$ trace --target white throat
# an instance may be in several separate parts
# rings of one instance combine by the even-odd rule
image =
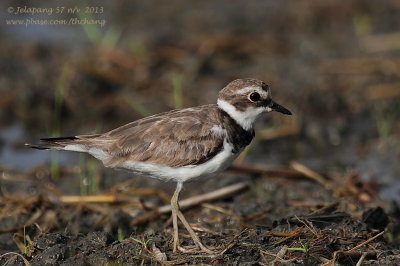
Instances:
[[[217,103],[219,107],[227,113],[245,130],[250,130],[254,128],[254,125],[257,119],[262,113],[270,111],[270,108],[266,107],[267,108],[258,107],[260,108],[250,108],[245,111],[242,112],[237,110],[234,106],[224,100],[218,99]]]

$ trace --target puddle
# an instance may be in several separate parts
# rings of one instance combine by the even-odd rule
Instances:
[[[22,145],[26,142],[26,140],[31,138],[26,137],[22,126],[18,125],[13,125],[0,131],[0,140],[2,144],[0,151],[0,165],[1,165],[24,171],[30,168],[40,165],[49,165],[51,160],[51,151],[36,150]],[[79,164],[79,155],[66,152],[58,152],[59,165],[64,165]]]

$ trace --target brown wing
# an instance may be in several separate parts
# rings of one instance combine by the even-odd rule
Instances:
[[[127,159],[165,165],[172,167],[201,164],[216,155],[223,148],[223,136],[216,134],[211,130],[218,122],[217,115],[211,114],[217,110],[214,105],[208,105],[194,108],[172,111],[142,119],[131,123],[106,133],[101,137],[106,139],[107,146],[106,150],[112,157],[104,164],[114,167]]]

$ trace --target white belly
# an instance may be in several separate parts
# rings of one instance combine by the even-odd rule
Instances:
[[[210,160],[206,162],[199,165],[195,165],[179,167],[171,167],[165,166],[149,163],[134,161],[129,161],[125,162],[118,166],[118,168],[125,169],[129,170],[135,173],[144,175],[168,181],[173,181],[182,183],[191,179],[212,174],[218,172],[227,168],[233,161],[237,157],[239,153],[233,154],[232,152],[233,148],[232,145],[224,141],[223,150],[216,155]]]

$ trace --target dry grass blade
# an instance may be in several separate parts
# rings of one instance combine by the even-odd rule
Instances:
[[[325,188],[329,190],[333,190],[333,184],[331,184],[331,182],[327,180],[322,176],[321,175],[302,164],[294,161],[290,163],[290,164],[293,169],[303,174],[313,180],[314,180],[324,186]]]
[[[295,215],[296,220],[297,220],[301,223],[308,229],[310,229],[308,230],[317,237],[318,237],[318,233],[311,223],[305,219],[301,219],[297,216]]]
[[[359,252],[355,251],[351,252],[347,251],[337,251],[335,252],[334,253],[334,259],[331,259],[333,260],[327,262],[327,265],[331,266],[335,265],[334,263],[336,260],[341,261],[351,261],[353,265],[355,260],[362,263],[365,259],[376,259],[376,252]],[[328,264],[331,263],[333,264]]]
[[[288,247],[287,246],[283,246],[277,254],[274,254],[264,250],[260,250],[260,254],[264,259],[267,263],[272,263],[269,265],[274,265],[277,263],[288,263],[292,261],[292,259],[288,260],[283,259],[283,257],[286,253],[288,249]],[[269,257],[274,257],[274,259],[273,261],[269,261],[265,259],[264,255],[271,256]]]
[[[9,252],[7,253],[6,253],[0,256],[0,259],[6,256],[10,255],[14,255],[21,258],[23,261],[25,265],[26,266],[31,266],[31,263],[30,265],[29,261],[26,260],[24,256],[18,253],[14,252]],[[4,265],[3,263],[4,266],[7,265],[7,261]]]
[[[232,240],[230,240],[226,246],[226,248],[219,253],[220,256],[227,252],[230,249],[237,244],[239,237],[240,237],[247,232],[247,229],[242,230],[239,234],[236,234]]]
[[[90,196],[62,196],[58,199],[62,202],[65,203],[84,203],[82,202],[89,203],[100,203],[117,202],[118,200],[116,196],[114,195],[92,195]]]
[[[203,203],[202,206],[202,207],[206,208],[222,213],[226,215],[232,216],[235,215],[232,211],[224,209],[224,208],[211,204],[207,203]]]
[[[336,258],[337,260],[337,255],[338,251],[335,251],[333,254],[333,256],[331,260],[329,260],[323,264],[321,265],[324,266],[334,266],[335,264]]]
[[[364,252],[358,261],[356,265],[357,266],[361,266],[367,255],[367,254],[368,253]]]
[[[365,93],[365,97],[370,100],[389,99],[397,98],[400,97],[400,92],[399,87],[400,89],[400,83],[396,82],[392,83],[384,84],[373,85],[368,87]]]
[[[272,244],[275,246],[278,246],[283,243],[293,238],[298,237],[301,233],[301,228],[298,228],[288,233],[273,233],[270,235],[278,237],[284,237],[284,238]]]
[[[356,246],[348,251],[348,252],[352,252],[371,242],[380,236],[384,234],[384,231],[381,232],[365,241]]]
[[[374,252],[357,252],[356,250],[374,240],[385,233],[383,231],[363,242],[351,249],[347,251],[334,251],[332,259],[323,264],[323,266],[334,266],[337,259],[346,258],[358,259],[356,266],[362,265],[363,261],[368,258],[372,258],[376,257],[376,253]]]

